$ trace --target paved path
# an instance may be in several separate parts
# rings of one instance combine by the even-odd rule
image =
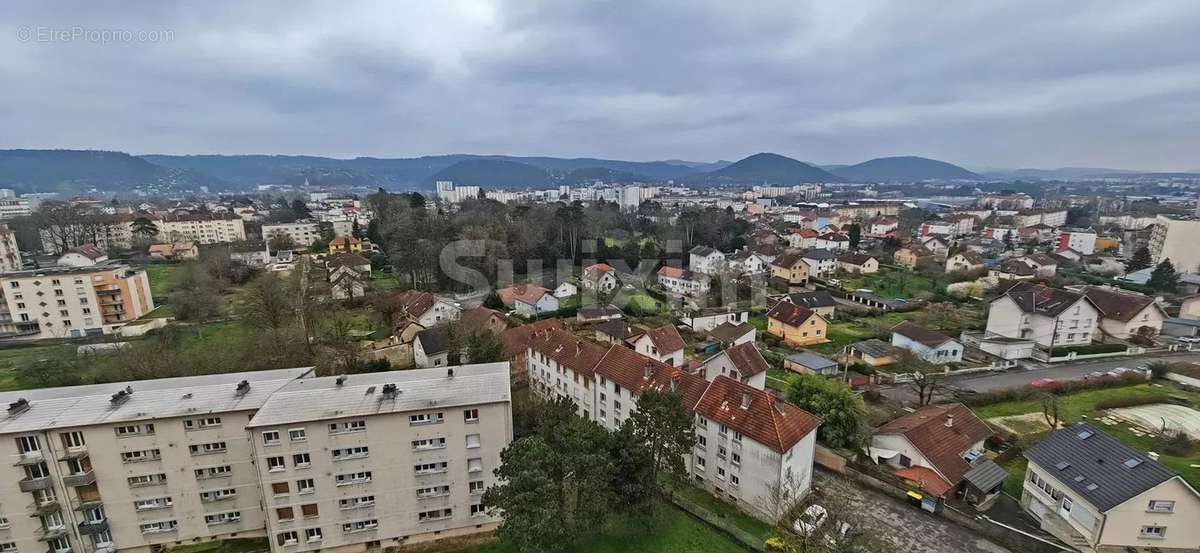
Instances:
[[[1174,362],[1200,362],[1200,355],[1189,353],[1164,356],[1136,356],[1112,358],[1053,366],[1035,365],[1010,370],[1000,373],[981,373],[948,379],[951,386],[982,392],[1021,386],[1040,378],[1052,378],[1058,380],[1077,380],[1094,371],[1101,370],[1110,370],[1117,367],[1133,367],[1159,360]]]
[[[954,523],[858,484],[849,486],[855,495],[847,500],[859,512],[877,523],[872,529],[893,544],[891,551],[913,553],[1014,553],[1009,549],[998,545]],[[817,471],[815,480],[818,486],[835,477],[822,471]]]

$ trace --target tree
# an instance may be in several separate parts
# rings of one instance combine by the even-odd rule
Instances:
[[[801,375],[789,385],[786,393],[787,401],[821,418],[822,423],[818,430],[819,436],[824,443],[834,448],[859,449],[866,443],[866,408],[862,398],[847,386],[839,381],[816,375]]]
[[[470,363],[486,363],[506,361],[508,357],[504,349],[504,344],[497,335],[487,331],[471,333],[466,339],[466,346],[467,358]]]
[[[1058,401],[1058,397],[1052,393],[1048,392],[1042,394],[1040,402],[1044,419],[1048,427],[1053,431],[1059,429],[1060,419],[1060,414]]]
[[[290,207],[291,211],[300,219],[305,219],[311,217],[311,213],[303,200],[297,198],[291,202]]]
[[[652,463],[652,475],[655,480],[660,471],[677,476],[686,476],[686,465],[684,461],[689,455],[695,445],[694,419],[683,406],[681,396],[677,393],[650,389],[642,392],[637,401],[637,409],[629,416],[633,429],[633,434],[647,446]]]
[[[845,227],[848,233],[849,245],[852,250],[857,250],[858,247],[861,241],[862,233],[861,225],[857,223],[853,223]]]
[[[1169,258],[1160,262],[1153,270],[1147,283],[1149,287],[1157,291],[1168,292],[1172,292],[1177,288],[1180,277]]]
[[[492,291],[483,299],[483,306],[490,309],[497,310],[504,310],[506,307],[498,293],[496,291]]]
[[[296,244],[292,237],[289,234],[280,232],[271,235],[268,240],[269,249],[273,252],[285,250],[295,250]]]
[[[221,287],[217,280],[199,263],[192,262],[181,265],[174,276],[168,301],[175,317],[182,321],[208,320],[215,317],[221,313],[222,307]]]
[[[1125,267],[1128,274],[1143,269],[1151,267],[1153,262],[1149,249],[1144,246],[1135,251],[1133,257],[1127,261]]]
[[[154,240],[158,235],[160,230],[156,224],[147,217],[137,217],[131,222],[130,229],[134,237],[146,242]]]
[[[918,405],[923,406],[930,404],[937,393],[943,389],[943,381],[945,377],[945,370],[910,351],[901,349],[898,353],[897,366],[913,375],[908,387],[918,396]]]
[[[285,283],[277,274],[268,272],[257,277],[245,288],[240,308],[241,314],[251,326],[266,330],[277,331],[294,322],[295,315],[292,303]]]
[[[617,510],[628,513],[648,512],[652,509],[658,488],[654,470],[654,460],[644,441],[638,436],[631,419],[626,419],[618,430],[610,435],[609,454],[613,464],[612,477],[609,484],[616,502]]]
[[[78,385],[83,383],[82,373],[84,369],[76,359],[63,355],[39,359],[17,366],[14,375],[21,387],[30,388],[71,386]]]
[[[1013,251],[1014,247],[1013,240],[1013,232],[1006,232],[1003,239],[1004,251]]]

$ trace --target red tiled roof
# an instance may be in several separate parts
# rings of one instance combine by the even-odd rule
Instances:
[[[96,246],[92,244],[84,244],[71,249],[70,252],[79,254],[93,261],[105,256],[104,252]]]
[[[768,313],[768,318],[773,318],[786,325],[796,327],[801,325],[816,313],[808,308],[785,301],[781,301],[774,306]]]
[[[414,290],[407,290],[395,295],[390,299],[397,305],[397,316],[413,318],[418,318],[430,309],[435,304],[436,300],[432,293]]]
[[[616,269],[605,263],[597,263],[584,268],[583,273],[584,278],[591,279],[598,279],[606,273],[614,271]]]
[[[568,368],[585,378],[590,379],[594,378],[594,371],[597,364],[606,352],[605,348],[594,343],[582,340],[566,330],[550,330],[533,335],[529,343],[529,348],[534,351],[545,355],[559,364]]]
[[[326,268],[331,271],[341,266],[345,266],[353,268],[370,265],[370,261],[364,257],[356,253],[344,252],[327,257],[325,261]]]
[[[636,394],[647,389],[669,391],[673,388],[680,394],[685,408],[692,411],[709,384],[704,378],[684,371],[640,354],[622,345],[613,345],[596,366],[595,372]]]
[[[677,351],[684,348],[686,343],[675,327],[670,325],[665,325],[646,331],[646,335],[658,350],[665,353]]]
[[[531,284],[520,284],[498,290],[498,294],[504,304],[509,307],[513,306],[516,300],[520,300],[524,303],[532,305],[536,304],[541,298],[547,294],[552,294],[551,290]]]
[[[754,342],[746,342],[724,350],[730,360],[742,376],[748,377],[756,375],[767,370],[769,366],[759,351]]]
[[[993,430],[964,405],[956,403],[927,406],[889,422],[877,429],[876,435],[897,434],[904,436],[951,485],[956,485],[972,466],[961,456],[976,443],[994,435]],[[947,426],[947,422],[952,416],[952,424]]]
[[[719,374],[713,380],[695,406],[695,412],[714,422],[728,426],[749,438],[779,453],[786,452],[819,426],[820,419],[804,410],[781,401],[777,404],[771,394]]]
[[[481,306],[476,308],[463,311],[458,322],[459,326],[465,333],[470,334],[486,331],[493,320],[500,320],[503,324],[503,319],[499,313],[491,309]]]
[[[530,341],[535,334],[555,329],[561,330],[566,328],[562,320],[551,318],[505,330],[500,336],[506,353],[509,357],[524,355],[529,346]]]
[[[919,488],[936,497],[943,497],[953,486],[949,483],[936,472],[923,466],[914,466],[906,468],[900,469],[893,473],[898,477],[916,483]]]
[[[773,266],[777,266],[782,268],[791,269],[795,267],[799,263],[803,262],[801,254],[796,254],[786,253],[776,257],[772,263]]]

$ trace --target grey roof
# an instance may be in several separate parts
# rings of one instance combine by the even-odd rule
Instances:
[[[988,491],[1001,484],[1007,478],[1007,472],[995,462],[990,459],[985,459],[974,466],[964,474],[964,479],[979,490]]]
[[[864,353],[873,357],[886,357],[894,354],[896,348],[890,344],[875,338],[861,341],[850,344],[848,347],[853,349],[859,352]]]
[[[715,253],[720,253],[719,251],[711,247],[699,245],[691,249],[689,253],[701,256],[706,257]]]
[[[273,394],[249,422],[248,427],[272,426],[330,419],[345,418],[510,401],[509,362],[500,362],[440,368],[420,369],[348,375],[340,386],[336,377],[309,378],[297,380]],[[392,398],[383,397],[383,386],[395,383],[399,392]]]
[[[1080,422],[1053,433],[1041,442],[1026,450],[1024,455],[1046,472],[1084,498],[1103,513],[1175,476],[1174,472],[1132,448],[1085,422]]]
[[[448,351],[449,338],[443,328],[433,328],[420,331],[417,333],[416,337],[426,355],[432,355]]]
[[[158,379],[115,383],[6,392],[0,395],[0,401],[11,404],[23,398],[29,402],[28,409],[14,413],[5,412],[0,420],[0,434],[25,432],[143,420],[189,416],[213,413],[254,410],[262,406],[270,395],[287,384],[312,373],[310,367]],[[129,387],[134,390],[120,402],[112,401],[113,395]],[[244,380],[249,383],[249,390],[238,394],[237,385]]]
[[[1200,327],[1200,320],[1194,319],[1187,319],[1175,317],[1173,317],[1166,319],[1166,323],[1177,325],[1195,327]]]
[[[810,259],[819,261],[822,260],[831,260],[836,259],[837,255],[830,250],[824,249],[815,249],[804,253],[801,257],[804,259]]]
[[[828,290],[815,290],[817,291],[795,293],[789,294],[787,297],[790,302],[795,304],[804,306],[812,309],[822,307],[831,307],[837,305],[836,301],[832,296]]]
[[[788,360],[814,370],[820,370],[824,368],[833,367],[837,366],[837,362],[817,354],[808,352],[799,352],[786,356]]]

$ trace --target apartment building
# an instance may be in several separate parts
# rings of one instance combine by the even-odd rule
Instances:
[[[30,203],[27,199],[5,198],[0,200],[0,220],[11,219],[19,217],[28,216],[32,214],[32,208]]]
[[[0,394],[0,401],[9,406],[0,421],[0,454],[10,461],[0,469],[9,476],[0,479],[0,514],[7,523],[0,531],[0,546],[4,551],[36,553],[155,552],[166,546],[237,536],[263,536],[265,526],[250,441],[244,424],[271,394],[293,380],[310,375],[311,369],[302,368],[7,392]]]
[[[486,364],[294,380],[274,393],[247,424],[266,510],[266,528],[274,552],[333,550],[347,553],[417,543],[493,530],[500,520],[481,505],[483,491],[497,481],[492,472],[500,465],[500,453],[512,439],[511,406],[508,363]]]
[[[264,224],[262,227],[262,233],[263,239],[268,241],[273,237],[279,235],[284,235],[289,237],[296,246],[306,248],[315,242],[321,239],[319,224],[314,222],[298,222],[294,223]]]
[[[148,277],[144,269],[106,260],[93,266],[58,266],[0,274],[0,336],[19,337],[33,339],[75,337],[113,332],[116,328],[139,318],[154,309]]]
[[[0,273],[15,271],[21,269],[22,265],[21,256],[16,238],[15,232],[8,227],[7,224],[0,224]]]
[[[189,214],[167,215],[158,220],[152,221],[157,225],[159,232],[158,238],[162,241],[174,242],[179,241],[192,241],[202,244],[224,243],[246,241],[246,236],[243,218],[231,213],[209,213],[207,214]]]
[[[1200,219],[1183,218],[1164,215],[1157,215],[1149,242],[1149,248],[1154,262],[1158,263],[1165,259],[1169,259],[1179,272],[1192,273],[1200,272],[1200,248],[1195,247],[1195,237],[1200,235]]]

